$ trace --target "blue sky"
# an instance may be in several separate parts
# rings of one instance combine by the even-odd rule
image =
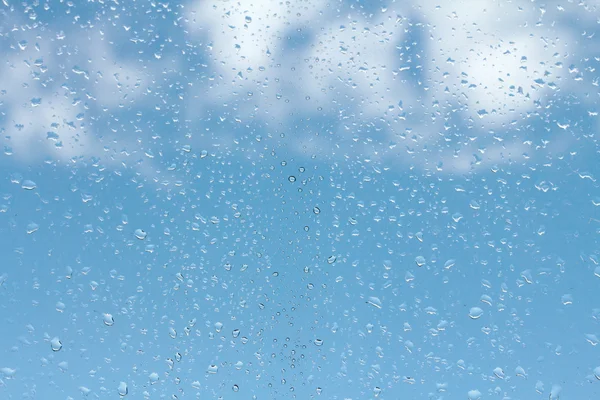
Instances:
[[[202,1],[177,3],[63,2],[20,4],[6,0],[1,6],[0,124],[3,152],[0,156],[0,252],[0,398],[57,400],[86,398],[179,399],[213,398],[444,399],[591,399],[598,396],[600,383],[598,290],[600,271],[597,239],[600,229],[597,189],[597,4],[459,1],[442,4],[355,2]]]

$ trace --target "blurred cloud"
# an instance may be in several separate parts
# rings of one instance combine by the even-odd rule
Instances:
[[[284,2],[277,0],[207,2],[198,0],[185,5],[185,14],[170,27],[158,25],[136,31],[123,22],[99,29],[89,28],[87,36],[68,26],[45,29],[47,36],[36,35],[36,30],[15,29],[4,32],[5,62],[0,68],[5,83],[2,97],[7,143],[16,158],[27,161],[45,154],[62,161],[89,155],[123,163],[118,154],[105,151],[106,143],[117,139],[121,147],[143,151],[139,140],[153,134],[137,126],[125,128],[123,112],[130,109],[144,110],[144,116],[175,106],[161,93],[178,87],[181,111],[173,121],[185,121],[186,129],[200,125],[209,113],[213,121],[235,122],[243,128],[253,120],[284,127],[303,117],[327,119],[332,141],[314,137],[314,132],[293,131],[303,154],[316,143],[332,149],[326,153],[360,157],[367,150],[370,157],[385,158],[443,171],[466,172],[507,159],[489,154],[505,154],[507,148],[524,150],[518,129],[534,112],[553,113],[547,106],[558,94],[583,93],[590,86],[573,84],[583,80],[582,70],[577,64],[588,50],[587,43],[569,20],[569,15],[591,23],[596,5],[554,4],[541,7],[529,1],[499,2],[488,0],[453,1],[438,5],[414,1],[367,9],[355,5],[318,0]],[[155,53],[141,45],[143,32],[168,44]],[[137,42],[140,56],[120,53],[115,43]],[[235,144],[235,134],[226,130],[212,137],[217,142]],[[488,155],[473,162],[473,153],[484,152]],[[589,97],[582,101],[593,105],[597,98]],[[188,135],[174,128],[170,135]],[[142,59],[143,52],[160,56]]]

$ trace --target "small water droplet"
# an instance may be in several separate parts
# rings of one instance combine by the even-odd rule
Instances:
[[[468,393],[468,399],[471,400],[477,400],[481,399],[481,392],[478,390],[470,390]]]
[[[313,209],[313,213],[317,215],[320,214],[321,211],[320,208],[315,206]]]
[[[426,264],[426,261],[424,257],[422,256],[418,256],[415,258],[415,262],[419,268]]]
[[[328,264],[332,264],[336,262],[337,258],[336,256],[332,255],[333,256],[329,256],[327,260]]]
[[[33,222],[32,222],[27,225],[26,232],[29,234],[31,234],[35,232],[39,229],[39,225]]]
[[[126,396],[128,393],[128,387],[126,383],[124,382],[120,382],[120,383],[117,390],[119,395],[122,397]]]
[[[61,342],[57,336],[50,341],[52,351],[57,352],[61,350],[63,346]]]
[[[177,337],[177,333],[175,329],[173,327],[169,327],[169,336],[174,339]]]
[[[147,237],[147,233],[143,230],[138,228],[134,232],[135,237],[139,239],[139,240],[143,240]]]
[[[156,383],[159,381],[159,377],[158,373],[154,372],[150,374],[148,378],[151,385],[157,384]]]
[[[496,367],[493,371],[494,375],[500,379],[504,379],[505,378],[505,374],[501,367]]]
[[[233,338],[237,338],[239,336],[240,332],[240,330],[238,329],[234,329],[232,332],[232,336]]]
[[[214,364],[212,364],[208,367],[207,372],[210,374],[214,374],[218,373],[218,366]]]
[[[217,322],[214,324],[215,330],[218,333],[220,333],[223,327],[223,323],[219,322]]]
[[[382,304],[380,299],[377,297],[372,296],[368,298],[367,303],[379,309],[381,309],[382,308]]]
[[[452,216],[453,221],[455,222],[459,222],[463,217],[461,213],[454,213]]]
[[[37,186],[35,182],[30,180],[24,180],[22,183],[22,188],[26,190],[32,190],[36,188]]]
[[[318,346],[322,346],[323,344],[323,340],[321,339],[315,339],[314,342],[315,345]]]
[[[483,315],[483,311],[481,308],[477,307],[472,307],[469,312],[469,317],[472,319],[478,319]]]
[[[114,319],[112,315],[113,314],[106,313],[104,314],[103,315],[103,322],[106,326],[110,326],[114,325]]]
[[[289,182],[293,182],[292,183],[296,181],[296,177],[294,176],[289,176],[288,178]]]
[[[239,386],[236,384],[234,384],[232,388],[232,389],[234,392],[238,392],[239,390]]]
[[[445,262],[444,267],[445,269],[449,269],[453,267],[455,264],[456,263],[454,259],[450,259]]]

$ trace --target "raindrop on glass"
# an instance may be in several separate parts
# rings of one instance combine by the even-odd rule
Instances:
[[[32,190],[36,188],[37,187],[36,183],[30,180],[24,180],[22,183],[22,188],[26,190]]]
[[[63,346],[59,338],[55,337],[50,342],[52,351],[57,352],[61,350]]]
[[[469,317],[472,319],[478,319],[482,316],[483,312],[483,311],[481,308],[477,307],[472,307],[469,312]]]
[[[126,383],[124,382],[120,382],[120,383],[117,390],[119,395],[122,397],[127,395],[128,393],[128,387]]]
[[[114,319],[112,315],[108,313],[104,313],[106,314],[103,314],[103,323],[107,326],[112,326],[114,323]]]

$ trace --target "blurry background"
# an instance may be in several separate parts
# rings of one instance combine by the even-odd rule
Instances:
[[[475,1],[418,2],[265,0],[164,2],[160,1],[2,1],[0,30],[0,256],[0,398],[61,400],[86,398],[179,399],[402,399],[592,399],[600,395],[600,284],[598,164],[598,2]]]

